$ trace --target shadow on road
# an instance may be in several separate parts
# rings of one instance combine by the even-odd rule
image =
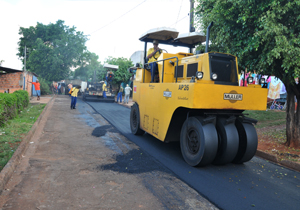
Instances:
[[[122,155],[122,154],[115,155],[116,163],[96,166],[96,170],[110,170],[122,173],[136,174],[154,171],[161,171],[166,172],[168,171],[164,168],[150,156],[146,153],[145,154],[142,150],[135,149],[131,150],[127,153]]]

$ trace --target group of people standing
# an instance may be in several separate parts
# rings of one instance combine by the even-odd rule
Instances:
[[[72,86],[72,84],[69,84],[68,86],[70,97],[71,95],[71,103],[70,108],[72,109],[76,109],[76,105],[77,101],[78,93],[80,91],[81,87],[80,85],[75,87]],[[117,97],[117,104],[119,100],[121,104],[122,102],[122,96],[124,91],[125,91],[125,99],[123,103],[125,104],[126,103],[128,104],[131,91],[132,91],[132,88],[127,84],[125,88],[126,89],[124,89],[121,84],[120,87]],[[106,84],[103,88],[103,96],[105,99]]]
[[[125,96],[124,103],[127,103],[128,105],[130,94],[130,93],[132,90],[132,88],[127,84],[125,88]],[[121,84],[120,87],[117,97],[117,101],[116,101],[118,104],[119,100],[121,104],[122,102],[122,97],[124,89]]]
[[[71,103],[70,108],[72,109],[76,109],[76,105],[77,101],[78,93],[82,87],[79,85],[75,87],[71,84],[68,85],[69,94],[71,97]],[[125,98],[123,103],[126,104],[124,103],[128,104],[131,91],[132,91],[132,88],[127,84],[124,90],[121,84],[118,92],[117,99],[117,104],[120,100],[120,103],[122,103],[122,96],[125,89]],[[28,81],[26,82],[33,84],[35,88],[37,95],[37,100],[40,100],[40,84],[38,79],[37,78],[36,82],[32,82]],[[107,84],[104,84],[103,91],[103,97],[105,97],[106,85]]]
[[[65,90],[65,87],[60,83],[54,83],[54,81],[51,85],[51,90],[53,94],[57,94],[59,95],[64,94]]]

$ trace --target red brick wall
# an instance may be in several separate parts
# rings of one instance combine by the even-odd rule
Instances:
[[[19,90],[23,90],[23,82],[24,82],[23,76],[23,72],[18,72],[16,73],[9,73],[1,75],[0,76],[0,92],[4,93],[3,92],[9,89],[9,93],[13,93],[15,91]],[[30,96],[31,96],[31,92],[32,86],[30,83],[27,83],[25,87]],[[26,80],[25,81],[32,81],[32,76],[31,74],[27,74],[26,76]],[[20,79],[21,81],[21,87],[20,84]]]

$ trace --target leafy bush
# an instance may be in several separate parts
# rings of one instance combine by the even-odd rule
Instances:
[[[46,95],[51,93],[49,84],[48,83],[45,79],[41,78],[39,78],[41,93],[41,95]]]
[[[17,95],[17,107],[18,111],[22,111],[24,107],[27,107],[29,103],[29,97],[27,91],[19,90],[18,91],[14,91],[16,92],[12,93]]]
[[[0,127],[2,127],[5,123],[8,120],[13,118],[17,116],[18,112],[23,110],[24,107],[28,106],[29,102],[29,96],[27,92],[28,91],[20,90],[10,94],[4,93],[0,93]]]
[[[17,115],[17,95],[15,94],[8,94],[0,93],[0,126],[3,126],[6,121],[13,118]]]

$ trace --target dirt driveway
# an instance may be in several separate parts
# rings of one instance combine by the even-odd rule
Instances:
[[[123,209],[128,210],[141,209],[218,209],[180,180],[170,171],[163,166],[144,151],[120,134],[98,114],[93,111],[86,103],[79,101],[76,110],[70,110],[70,100],[68,96],[58,96],[48,104],[48,108],[20,163],[2,194],[0,198],[0,206],[2,210],[11,209],[17,210],[48,209],[54,210],[69,209]]]

